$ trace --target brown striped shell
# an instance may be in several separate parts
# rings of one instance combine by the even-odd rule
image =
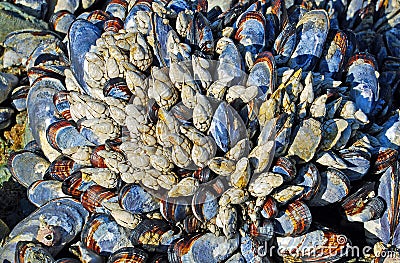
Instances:
[[[262,242],[265,242],[269,240],[273,237],[274,233],[274,226],[272,222],[273,221],[265,220],[261,220],[263,221],[259,221],[253,222],[251,223],[249,232],[251,236]]]
[[[186,232],[190,234],[196,233],[203,229],[203,225],[194,215],[190,215],[186,217],[183,220],[182,225],[183,223],[183,228],[185,231]]]
[[[160,201],[160,212],[164,219],[170,222],[178,222],[186,218],[192,214],[191,206],[189,201],[188,198],[182,197],[168,197],[161,200]]]
[[[385,149],[380,149],[373,164],[372,169],[373,173],[379,174],[383,172],[392,165],[396,162],[398,155],[398,151],[394,149],[387,148]]]
[[[84,208],[85,207],[90,213],[95,212],[97,208],[101,208],[102,206],[102,202],[107,201],[117,201],[118,197],[118,194],[108,189],[98,185],[91,185],[81,196],[81,202]]]
[[[206,222],[210,220],[216,216],[218,212],[218,198],[224,193],[227,188],[225,178],[217,178],[216,180],[209,182],[211,183],[201,185],[196,192],[193,197],[192,202],[192,210],[197,219],[198,219],[202,222]]]
[[[60,91],[53,95],[53,102],[59,114],[64,118],[69,121],[73,120],[72,119],[71,113],[70,110],[70,103],[68,99],[68,96],[69,92],[67,91]]]
[[[101,10],[96,10],[92,12],[91,12],[87,18],[86,20],[94,24],[95,24],[99,22],[103,22],[108,20],[109,18],[110,20],[110,15],[105,12]]]
[[[49,21],[53,29],[58,32],[66,34],[68,31],[69,27],[76,18],[73,14],[68,11],[64,10],[62,10],[55,13],[51,16]]]
[[[138,248],[128,247],[124,247],[114,252],[109,258],[107,262],[108,263],[143,263],[147,262],[148,256],[148,254],[144,251]]]
[[[96,147],[95,147],[90,157],[90,161],[93,166],[94,167],[103,168],[107,168],[107,166],[104,161],[104,158],[98,155],[98,152],[106,149],[106,146],[104,145],[100,145]]]
[[[89,182],[84,181],[82,177],[82,173],[79,171],[77,171],[64,180],[62,184],[62,192],[73,197],[77,199],[80,199],[81,195],[92,185],[95,183],[91,181]]]
[[[296,201],[288,205],[285,211],[280,212],[274,220],[274,224],[275,232],[278,234],[285,236],[298,235],[303,233],[307,231],[311,225],[312,219],[311,213],[307,205],[300,201]]]
[[[104,31],[107,32],[109,31],[117,33],[118,31],[124,27],[124,23],[123,22],[120,18],[116,17],[113,17],[113,18],[106,21],[105,20],[104,27]]]
[[[129,101],[132,95],[132,93],[126,83],[125,79],[117,77],[118,78],[113,78],[107,81],[104,86],[103,91],[104,96],[108,96],[126,101],[127,102]]]
[[[372,182],[366,182],[361,188],[351,195],[350,195],[340,203],[348,220],[352,222],[364,222],[376,219],[381,217],[386,208],[385,201],[380,197],[375,197],[374,189],[376,184]]]
[[[144,219],[132,230],[130,235],[130,239],[133,245],[141,245],[148,249],[156,248],[157,250],[162,249],[162,235],[166,233],[170,228],[168,224],[164,221],[155,219]]]
[[[267,196],[265,200],[264,204],[261,211],[261,214],[264,218],[269,219],[273,218],[274,217],[278,214],[279,211],[277,207],[276,201],[271,196]]]
[[[78,170],[81,166],[78,164],[73,160],[67,156],[66,155],[62,155],[52,162],[46,172],[45,177],[47,179],[51,179],[59,181],[63,181],[67,178],[73,173]]]
[[[285,182],[291,181],[295,176],[296,176],[297,172],[295,164],[290,158],[286,157],[279,157],[274,164],[272,168],[272,172],[282,175],[283,178]]]
[[[108,256],[117,251],[121,247],[133,247],[128,238],[128,235],[126,231],[122,226],[118,225],[116,221],[109,215],[99,213],[101,214],[94,214],[85,224],[82,230],[81,235],[81,240],[84,245],[89,249],[95,252],[101,256]]]

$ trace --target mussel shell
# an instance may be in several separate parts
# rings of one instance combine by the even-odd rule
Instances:
[[[107,263],[143,263],[147,262],[148,256],[148,254],[144,251],[138,248],[128,247],[127,247],[119,249],[112,254],[111,255],[108,260]]]
[[[112,0],[110,1],[109,1],[106,7],[105,11],[109,14],[114,18],[118,18],[120,19],[122,23],[122,28],[124,27],[124,23],[122,21],[123,20],[125,19],[126,13],[128,6],[128,2],[124,0]]]
[[[287,157],[278,157],[278,159],[277,159],[272,167],[272,172],[275,173],[282,175],[283,178],[285,182],[291,181],[295,176],[296,176],[297,172],[295,164],[292,160]]]
[[[365,114],[370,115],[372,114],[377,102],[379,98],[378,82],[375,73],[377,69],[377,63],[375,59],[372,55],[365,53],[356,53],[349,59],[347,67],[347,71],[346,82],[351,86],[350,95],[351,99],[355,102],[356,106],[364,112]]]
[[[124,25],[123,21],[119,18],[118,17],[114,17],[114,18],[107,20],[104,24],[104,31],[107,32],[109,31],[117,33],[120,29],[122,29]]]
[[[187,41],[194,46],[199,48],[203,52],[206,54],[211,54],[214,50],[214,40],[211,28],[209,22],[205,16],[201,13],[196,12],[188,27]]]
[[[263,242],[270,240],[273,237],[274,233],[274,226],[272,222],[268,220],[264,220],[258,225],[257,226],[255,222],[251,223],[249,232],[251,236],[255,238],[260,241],[264,241]]]
[[[328,34],[328,38],[330,41],[329,45],[326,45],[326,48],[324,52],[324,57],[320,60],[319,65],[319,72],[324,73],[336,73],[340,72],[342,66],[345,58],[347,47],[348,41],[346,33],[342,31],[337,31],[332,38]]]
[[[289,24],[280,32],[280,33],[276,39],[274,45],[274,51],[276,63],[279,65],[286,64],[289,60],[296,47],[296,32],[295,27]]]
[[[372,171],[377,174],[384,172],[384,171],[395,163],[398,157],[398,151],[394,149],[386,148],[382,149],[379,149],[379,151],[373,163]]]
[[[249,136],[250,139],[254,138],[258,133],[260,129],[260,124],[258,118],[259,105],[258,104],[256,100],[253,100],[243,106],[243,107],[239,112],[240,115],[246,126]]]
[[[73,173],[63,181],[62,186],[62,191],[66,194],[78,199],[80,199],[81,195],[91,186],[96,184],[92,181],[87,182],[82,179],[82,173],[79,171]]]
[[[247,138],[247,134],[246,127],[242,120],[240,116],[234,108],[225,102],[221,102],[214,114],[209,131],[211,136],[213,137],[217,145],[223,152],[227,152],[241,140]]]
[[[210,220],[216,216],[218,212],[218,197],[220,197],[227,188],[225,180],[226,179],[218,178],[209,183],[203,184],[200,186],[194,195],[192,201],[192,210],[197,219],[198,219],[202,222],[206,222]]]
[[[363,178],[367,174],[370,169],[370,160],[371,156],[369,152],[361,149],[343,149],[339,151],[339,156],[345,161],[347,165],[346,169],[340,170],[348,177],[350,181],[359,180]]]
[[[274,229],[276,233],[282,235],[286,236],[299,235],[306,232],[310,227],[312,222],[312,218],[311,213],[307,205],[300,201],[296,201],[288,205],[286,211],[281,211],[274,219]]]
[[[21,111],[25,110],[27,106],[26,103],[27,98],[30,87],[31,86],[21,86],[16,88],[12,91],[11,98],[12,102],[12,106],[19,111]]]
[[[85,207],[91,213],[95,212],[97,208],[102,208],[102,202],[105,201],[117,201],[118,199],[118,194],[108,189],[98,185],[91,185],[81,196],[81,202],[84,208]]]
[[[174,29],[168,24],[163,23],[163,19],[159,16],[153,12],[151,20],[152,22],[153,33],[155,34],[155,38],[154,53],[156,56],[158,60],[160,66],[165,67],[170,65],[170,60],[169,55],[167,51],[167,40],[168,32]]]
[[[9,252],[15,252],[16,242],[21,241],[32,241],[38,238],[37,234],[41,224],[41,218],[48,224],[56,229],[60,234],[60,240],[53,246],[48,248],[52,255],[58,253],[64,246],[75,238],[81,230],[84,223],[88,219],[89,214],[82,206],[79,201],[74,200],[70,198],[59,198],[61,199],[52,200],[40,207],[16,225],[9,235],[9,239],[4,246],[4,250],[0,250],[0,258],[3,260],[9,260],[10,262],[14,262],[14,255],[9,259]]]
[[[104,214],[93,214],[85,224],[82,230],[81,237],[82,242],[88,249],[92,250],[98,254],[102,256],[109,256],[116,251],[122,247],[127,247],[132,246],[128,239],[128,235],[126,231],[122,226],[118,225],[114,219],[110,215]]]
[[[247,86],[257,86],[261,89],[264,94],[273,93],[275,90],[277,83],[277,70],[274,57],[271,52],[266,51],[258,54],[253,66],[250,71],[247,81]]]
[[[35,262],[48,263],[52,263],[55,261],[51,254],[45,249],[42,245],[27,241],[21,241],[17,243],[17,245],[15,253],[15,262],[18,263],[26,263]]]
[[[164,219],[170,222],[178,222],[185,219],[190,215],[192,214],[191,205],[190,207],[190,202],[188,202],[187,198],[181,197],[182,198],[178,198],[166,197],[168,198],[161,199],[160,202],[160,212]]]
[[[53,102],[53,97],[56,92],[65,89],[61,81],[50,78],[41,78],[32,85],[27,98],[27,105],[29,122],[29,126],[32,133],[33,137],[40,147],[47,158],[52,161],[58,157],[61,154],[53,148],[49,143],[45,135],[49,125],[57,121],[57,111]]]
[[[45,179],[50,179],[59,181],[63,181],[80,168],[82,167],[73,160],[66,155],[62,155],[52,162],[46,171],[45,175]]]
[[[105,21],[109,20],[110,19],[110,15],[104,11],[102,10],[95,10],[91,12],[86,19],[88,21],[95,25],[100,29],[103,29]]]
[[[189,234],[191,234],[199,232],[202,228],[203,224],[193,215],[189,215],[185,217],[182,222],[184,231]]]
[[[69,28],[72,23],[76,18],[73,14],[68,11],[64,10],[63,10],[55,13],[51,16],[49,21],[55,31],[66,34],[67,33]]]
[[[11,119],[14,114],[14,110],[12,108],[4,107],[0,107],[0,130],[3,129],[8,128],[6,127],[10,126],[12,120]]]
[[[107,81],[104,86],[103,91],[104,96],[108,96],[126,101],[127,102],[129,101],[131,96],[132,96],[132,93],[128,87],[126,81],[122,78],[117,77],[119,78],[113,78]]]
[[[182,238],[175,241],[168,249],[168,258],[171,263],[184,262],[220,262],[228,259],[239,246],[239,237],[237,234],[233,239],[228,239],[222,236],[218,237],[211,233],[202,234],[196,235],[190,238]],[[219,246],[223,246],[226,248],[223,253],[216,252]]]
[[[29,187],[33,183],[38,180],[42,180],[44,177],[46,169],[50,166],[49,162],[41,156],[35,153],[25,150],[21,150],[23,151],[11,153],[8,160],[8,167],[14,179],[24,186]]]
[[[133,245],[141,245],[146,248],[152,250],[150,249],[155,249],[160,252],[166,251],[167,247],[161,244],[161,236],[167,232],[170,228],[168,224],[164,220],[150,219],[144,219],[132,230],[129,238]]]
[[[25,145],[24,150],[32,152],[43,156],[43,153],[38,143],[34,140],[33,140],[29,142]]]
[[[273,218],[274,217],[278,214],[278,208],[275,199],[270,196],[267,196],[265,200],[264,204],[261,210],[261,214],[264,218],[269,219]]]
[[[326,38],[328,34],[329,28],[329,16],[325,10],[319,9],[321,10],[313,10],[308,12],[301,18],[296,27],[298,32],[297,33],[300,39],[289,61],[288,65],[292,68],[297,69],[302,68],[303,72],[312,70],[317,62],[322,53]]]
[[[119,195],[118,197],[120,206],[124,209],[134,214],[141,214],[150,212],[159,209],[159,202],[149,193],[145,189],[138,185],[131,184],[127,184],[119,191]]]
[[[197,235],[189,239],[189,238],[185,237],[179,239],[169,246],[168,251],[168,261],[172,263],[178,263],[182,262],[181,260],[181,256],[182,256],[187,253],[187,252],[190,248],[190,244],[189,241],[194,242],[198,237],[199,239],[200,235]]]
[[[42,206],[43,205],[48,201],[63,197],[69,197],[63,193],[62,188],[62,182],[53,180],[39,180],[35,182],[28,188],[28,197],[29,201],[38,207]]]
[[[84,69],[85,54],[89,51],[91,46],[96,44],[96,40],[100,37],[101,33],[101,29],[89,22],[81,19],[78,19],[73,22],[68,31],[69,55],[71,63],[71,68],[74,73],[76,78],[78,82],[82,88],[84,93],[91,95],[90,88],[86,83],[84,79]]]
[[[60,80],[64,79],[64,71],[67,67],[63,65],[53,65],[49,64],[51,65],[42,65],[36,66],[29,68],[27,74],[32,85],[36,81],[41,78],[51,78],[60,79]]]
[[[76,128],[68,121],[64,120],[60,120],[51,124],[48,128],[46,132],[46,136],[49,143],[56,150],[60,151],[77,146],[93,146],[93,144],[87,140],[84,136],[80,134]]]
[[[139,10],[140,11],[152,12],[151,1],[149,0],[141,0],[136,2],[135,3],[131,9],[129,10],[125,20],[124,28],[127,30],[127,29],[134,28],[137,26],[136,20],[135,18]]]
[[[293,184],[305,187],[304,192],[304,193],[301,197],[301,199],[305,200],[309,200],[318,190],[320,186],[321,178],[318,170],[316,166],[312,163],[307,163],[307,164],[303,166],[300,168],[296,178],[293,180]]]
[[[377,193],[378,197],[382,198],[386,204],[386,208],[382,216],[377,219],[368,221],[364,223],[364,227],[368,243],[376,244],[376,237],[384,243],[398,248],[400,247],[399,236],[399,217],[398,217],[400,205],[399,204],[400,200],[399,198],[400,194],[399,189],[400,174],[399,169],[400,165],[398,161],[387,169],[380,178]]]
[[[68,98],[69,91],[58,91],[53,97],[53,102],[59,114],[64,118],[69,121],[73,120],[72,119],[70,111],[70,104]]]
[[[321,182],[320,186],[314,197],[307,203],[311,206],[322,206],[334,203],[339,201],[346,197],[349,192],[350,188],[350,182],[346,175],[338,170],[332,168],[328,168],[326,172],[321,172]]]
[[[106,146],[104,145],[97,145],[92,152],[90,157],[90,161],[93,167],[103,168],[107,168],[107,166],[105,163],[104,158],[98,155],[98,152],[106,149]]]
[[[266,44],[266,23],[264,15],[260,12],[256,11],[248,11],[240,17],[236,23],[237,29],[235,36],[235,39],[244,46],[244,50],[253,53],[251,54],[256,54],[260,52],[264,48]]]
[[[363,222],[379,218],[383,213],[385,209],[385,202],[379,197],[372,197],[376,194],[374,194],[375,183],[371,182],[366,182],[361,188],[351,195],[345,198],[341,203],[341,205],[347,218],[351,222]]]

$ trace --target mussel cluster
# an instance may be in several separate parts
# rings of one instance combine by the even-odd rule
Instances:
[[[8,165],[14,179],[27,188],[29,199],[38,209],[14,227],[0,250],[0,262],[199,262],[338,262],[363,260],[377,262],[398,262],[400,205],[398,150],[400,146],[400,112],[397,100],[400,75],[400,1],[315,1],[251,0],[247,1],[167,0],[111,0],[106,2],[59,1],[50,21],[55,32],[40,33],[29,54],[24,50],[17,52],[10,46],[5,52],[9,57],[17,53],[19,63],[25,64],[29,83],[26,99],[19,97],[19,103],[27,108],[30,131],[34,139],[22,150],[11,154]],[[364,245],[372,248],[364,254],[352,254],[352,237],[340,224],[363,226],[365,231]],[[17,31],[6,38],[15,45],[31,32]],[[332,225],[327,223],[331,214],[340,215],[342,222]],[[93,5],[100,10],[84,12],[76,17],[73,13]]]

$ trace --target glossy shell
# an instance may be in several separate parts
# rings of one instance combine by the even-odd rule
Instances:
[[[28,189],[28,197],[29,201],[38,207],[42,206],[43,205],[48,201],[63,197],[69,197],[63,193],[62,188],[62,182],[53,180],[39,180],[32,184]]]
[[[159,203],[155,198],[139,185],[131,185],[127,184],[119,192],[119,202],[122,208],[132,213],[137,214],[141,214],[150,212],[159,209]]]
[[[329,28],[329,18],[327,13],[323,10],[313,10],[306,13],[300,20],[296,26],[300,39],[289,61],[288,65],[292,68],[296,69],[301,68],[305,71],[308,71],[313,69],[322,53],[325,42],[328,34]]]
[[[270,94],[275,91],[277,83],[277,70],[275,62],[275,58],[273,56],[271,52],[265,51],[266,52],[259,53],[256,58],[253,66],[250,71],[247,81],[247,86],[255,86],[259,87],[264,94]]]
[[[29,187],[33,183],[38,180],[43,179],[46,171],[50,165],[50,164],[46,159],[39,155],[35,153],[28,151],[24,150],[19,152],[12,153],[9,157],[8,162],[8,166],[13,177],[16,180],[25,187]]]
[[[61,250],[64,246],[75,238],[81,230],[85,221],[88,217],[88,213],[79,202],[69,198],[61,198],[59,199],[53,200],[40,207],[23,220],[18,223],[13,229],[9,235],[10,239],[6,243],[0,253],[0,258],[14,262],[14,254],[18,241],[32,241],[36,239],[42,242],[46,240],[41,232],[40,225],[44,223],[52,229],[53,233],[51,236],[51,240],[47,240],[54,242],[51,246],[51,252],[55,254]]]
[[[197,219],[203,222],[207,222],[216,216],[218,211],[218,197],[225,191],[226,187],[224,182],[220,179],[217,179],[207,184],[201,185],[194,195],[192,201],[192,210]]]
[[[108,263],[142,263],[147,262],[148,256],[148,254],[144,251],[138,248],[128,247],[124,248],[122,248],[114,252],[109,258],[107,262]]]
[[[376,67],[377,64],[375,60],[371,55],[362,53],[358,53],[351,57],[348,63],[347,70],[347,74],[346,81],[350,84],[351,88],[350,96],[355,102],[357,107],[362,110],[365,114],[370,115],[372,114],[376,104],[379,97],[378,94],[379,94],[377,78],[375,74]]]
[[[79,19],[74,21],[69,29],[68,34],[69,44],[68,48],[70,57],[71,64],[71,68],[75,75],[77,80],[82,88],[82,92],[91,95],[90,89],[86,83],[83,76],[84,72],[83,68],[84,66],[84,61],[85,57],[84,54],[90,50],[91,45],[95,45],[96,41],[100,36],[101,30],[93,24],[89,22],[84,20]]]
[[[55,93],[65,89],[63,85],[59,80],[48,78],[44,78],[35,82],[32,86],[28,95],[27,101],[29,124],[33,136],[35,140],[40,146],[46,157],[51,161],[55,160],[60,154],[57,150],[53,148],[47,140],[46,133],[48,126],[57,121],[56,109],[53,102],[53,97]]]
[[[73,160],[67,156],[63,155],[62,155],[52,162],[46,171],[45,175],[46,179],[50,179],[59,181],[63,181],[80,168],[82,167]]]
[[[93,144],[87,140],[84,136],[80,134],[76,128],[70,122],[63,120],[52,123],[48,128],[46,132],[46,136],[49,143],[53,148],[59,151],[62,151],[66,149],[71,148],[78,146],[93,146]]]
[[[321,206],[337,202],[343,199],[349,192],[349,188],[350,184],[349,180],[346,175],[341,172],[337,170],[332,168],[328,168],[326,172],[321,173],[321,183],[319,188],[317,192],[311,200],[310,199],[309,205],[314,206]]]
[[[118,194],[106,188],[102,187],[98,185],[93,185],[88,188],[81,196],[81,202],[84,207],[90,212],[94,212],[102,207],[102,202],[108,201],[112,202],[118,200]]]
[[[108,256],[115,252],[119,249],[123,247],[131,246],[125,229],[116,223],[112,218],[112,217],[106,214],[95,214],[86,222],[81,234],[81,238],[86,247],[92,250],[98,254],[104,256]]]
[[[276,233],[281,235],[288,236],[293,236],[301,234],[306,232],[310,228],[312,220],[311,212],[310,211],[306,204],[300,201],[296,201],[288,205],[285,211],[280,212],[274,220],[274,229]]]

